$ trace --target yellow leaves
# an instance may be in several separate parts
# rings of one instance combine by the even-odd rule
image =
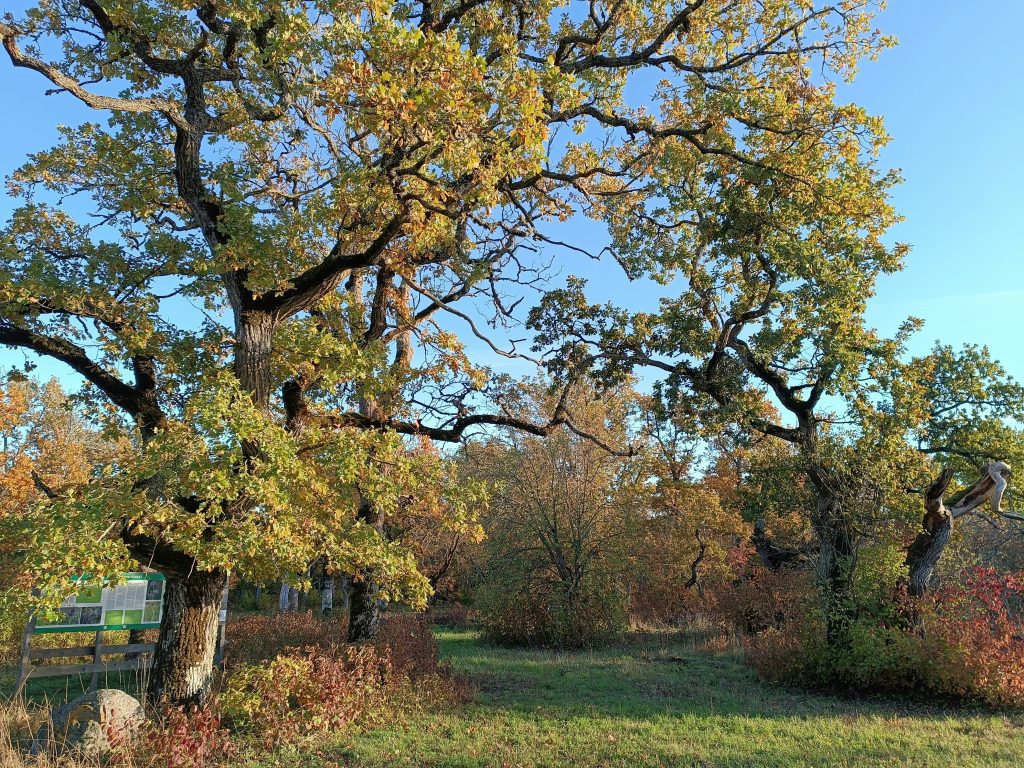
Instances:
[[[471,484],[464,495],[444,459],[429,445],[407,446],[398,435],[367,430],[312,426],[299,440],[250,402],[229,374],[213,374],[176,419],[143,446],[121,445],[116,465],[91,478],[87,463],[79,474],[75,462],[93,454],[62,439],[47,453],[10,455],[0,482],[0,571],[8,567],[6,542],[26,546],[25,531],[32,531],[28,568],[49,599],[58,599],[67,577],[76,573],[114,574],[132,566],[117,533],[125,520],[133,534],[150,536],[196,559],[202,568],[229,567],[256,580],[274,580],[289,572],[300,572],[315,558],[326,555],[334,565],[351,571],[371,568],[380,573],[391,596],[422,604],[429,590],[409,554],[357,520],[360,498],[367,498],[387,517],[402,516],[412,503],[419,512],[434,511],[475,538],[473,508],[486,494]],[[20,384],[6,389],[0,399],[0,418],[5,432],[24,426],[30,399]],[[59,489],[77,481],[53,500],[41,500],[30,475],[37,468]],[[244,443],[260,445],[258,455],[246,458],[239,448]],[[45,419],[60,420],[57,401],[45,412]]]
[[[0,391],[0,433],[7,433],[23,423],[30,407],[31,393],[31,388],[28,382],[12,377]]]

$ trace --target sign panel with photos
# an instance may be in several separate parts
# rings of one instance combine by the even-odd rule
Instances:
[[[62,632],[158,628],[162,617],[165,577],[156,573],[129,573],[124,575],[124,582],[113,586],[90,585],[82,587],[77,593],[64,601],[60,607],[61,617],[50,623],[37,622],[34,630],[35,634]]]

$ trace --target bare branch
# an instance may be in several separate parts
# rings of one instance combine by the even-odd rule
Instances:
[[[155,98],[142,98],[132,99],[100,95],[87,90],[83,85],[58,69],[37,58],[28,55],[21,50],[17,43],[18,30],[12,25],[0,22],[0,39],[13,65],[33,70],[41,74],[60,89],[73,95],[91,108],[136,113],[162,113],[177,127],[184,130],[189,128],[188,123],[179,110],[178,105],[170,100]]]

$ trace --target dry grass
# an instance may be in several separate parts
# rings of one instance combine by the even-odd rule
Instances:
[[[49,715],[49,707],[44,704],[26,706],[20,699],[0,705],[0,768],[98,768],[98,761],[83,761],[70,756],[55,757],[51,752],[38,755],[31,755],[31,743],[34,735],[47,720]],[[133,768],[127,764],[124,768]]]

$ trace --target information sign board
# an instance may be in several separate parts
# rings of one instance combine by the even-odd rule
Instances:
[[[64,601],[60,608],[61,616],[52,623],[37,622],[34,629],[35,634],[62,632],[137,629],[158,629],[162,618],[165,577],[157,573],[127,573],[122,583],[110,586],[94,585],[83,586],[78,592]]]

